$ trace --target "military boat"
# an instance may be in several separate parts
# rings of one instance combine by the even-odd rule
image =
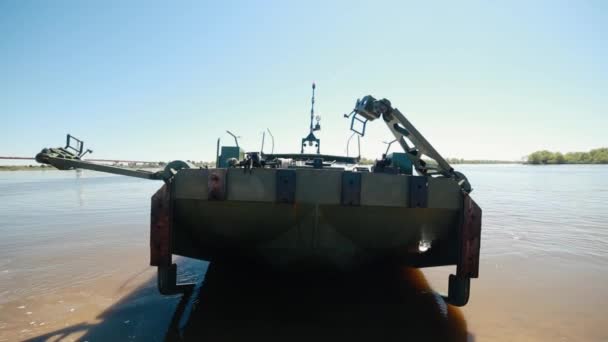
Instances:
[[[235,135],[233,146],[221,146],[218,138],[215,167],[194,167],[185,161],[172,161],[162,171],[137,170],[95,163],[83,158],[91,150],[85,150],[83,141],[68,135],[65,147],[43,149],[36,157],[37,161],[64,170],[79,168],[162,181],[164,185],[151,197],[150,264],[158,268],[158,287],[161,293],[168,295],[182,292],[186,285],[177,283],[177,268],[172,255],[212,261],[238,261],[292,270],[320,267],[347,272],[361,266],[377,263],[422,267],[456,265],[456,273],[450,275],[446,300],[453,305],[464,306],[469,300],[470,278],[478,278],[481,224],[481,210],[470,196],[472,189],[466,177],[452,168],[446,161],[388,99],[379,100],[369,95],[357,101],[352,113],[343,115],[349,120],[353,136],[364,137],[367,123],[376,120],[383,121],[404,152],[389,153],[389,148],[371,167],[360,164],[360,157],[328,155],[320,153],[320,140],[314,134],[320,129],[319,118],[314,115],[315,87],[313,83],[309,134],[301,140],[301,153],[281,154],[264,152],[264,143],[259,151],[248,152],[241,148]],[[312,149],[313,153],[305,153],[305,149]]]

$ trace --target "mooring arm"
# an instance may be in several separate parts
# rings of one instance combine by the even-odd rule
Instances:
[[[357,101],[352,113],[346,116],[352,116],[351,130],[363,136],[365,132],[365,126],[368,121],[372,121],[382,116],[390,131],[401,146],[419,174],[426,176],[441,176],[452,179],[458,183],[462,190],[466,193],[470,193],[472,190],[471,185],[463,174],[454,170],[449,164],[422,135],[397,108],[393,108],[389,100],[385,99],[377,100],[372,96],[368,95]],[[421,158],[424,156],[434,161],[434,166],[428,163]],[[360,125],[359,129],[355,128],[356,123]],[[412,145],[408,145],[408,140]]]
[[[37,154],[35,158],[37,162],[53,166],[60,170],[85,169],[121,175],[146,179],[157,180],[163,180],[163,172],[153,172],[142,170],[134,170],[94,163],[81,160],[78,156],[63,148],[46,148]]]
[[[65,147],[50,148],[46,148],[37,154],[35,158],[37,162],[53,166],[60,170],[85,169],[132,177],[169,182],[177,171],[181,169],[192,168],[190,164],[180,160],[173,161],[167,164],[163,170],[154,172],[143,170],[135,170],[112,166],[94,163],[89,161],[82,160],[83,155],[93,151],[89,150],[84,151],[84,142],[68,134]]]

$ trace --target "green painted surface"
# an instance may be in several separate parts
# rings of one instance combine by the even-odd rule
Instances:
[[[458,230],[462,205],[462,195],[457,184],[447,179],[428,179],[428,208],[410,208],[410,176],[401,174],[385,174],[361,173],[361,206],[341,206],[342,176],[344,171],[334,170],[295,169],[296,177],[295,204],[276,204],[276,169],[254,169],[248,172],[241,169],[228,169],[226,180],[227,201],[208,201],[208,180],[210,169],[184,169],[177,174],[173,183],[173,246],[175,254],[207,260],[234,258],[256,260],[275,265],[314,262],[343,269],[380,259],[407,265],[419,266],[449,265],[457,263]],[[422,254],[418,249],[421,241],[431,242],[430,250]]]
[[[228,169],[226,190],[228,201],[276,202],[276,169],[256,169],[246,172],[241,168]],[[361,206],[399,207],[409,207],[410,190],[408,181],[411,176],[363,172],[361,184]],[[340,204],[341,194],[341,179],[343,171],[334,170],[295,169],[296,175],[296,204]],[[174,182],[174,199],[197,199],[206,202],[208,195],[208,179],[209,169],[185,169],[176,174]],[[442,178],[428,178],[428,208],[436,208],[457,209],[461,207],[462,197],[460,189],[456,183],[448,179]]]
[[[400,152],[395,152],[388,155],[391,160],[391,166],[398,168],[401,173],[409,175],[412,175],[413,169],[413,165],[411,161],[407,156],[406,153]]]
[[[232,158],[236,158],[238,161],[242,160],[244,155],[244,151],[239,147],[235,146],[222,146],[219,158],[219,166],[220,168],[224,168],[228,167],[228,162],[227,164],[228,159]]]

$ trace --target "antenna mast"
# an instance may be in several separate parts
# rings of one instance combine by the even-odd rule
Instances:
[[[316,85],[313,81],[312,86],[312,90],[311,107],[310,126],[310,132],[312,135],[313,131],[313,127],[314,113],[315,95],[315,91]]]
[[[310,122],[310,131],[307,137],[303,138],[301,148],[301,153],[304,153],[304,147],[316,147],[317,151],[316,153],[320,155],[320,140],[314,135],[314,131],[317,131],[321,129],[319,122],[320,117],[316,117],[317,123],[313,125],[315,118],[314,113],[315,95],[315,91],[316,85],[313,81],[312,86],[311,111]]]

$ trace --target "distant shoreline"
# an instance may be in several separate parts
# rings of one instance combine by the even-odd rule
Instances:
[[[542,166],[571,165],[608,165],[608,163],[601,163],[596,162],[584,163],[534,163],[523,161],[504,161],[470,160],[456,161],[448,160],[448,163],[452,165],[513,165],[517,164],[519,165]],[[57,170],[57,169],[51,166],[41,165],[0,165],[0,172],[5,171],[34,171]],[[163,167],[157,166],[120,166],[121,168],[130,169],[158,169]]]
[[[43,165],[0,165],[0,172],[3,171],[38,171],[55,170],[59,170],[54,167]],[[130,169],[159,169],[159,166],[138,166],[134,167],[124,166],[120,166],[121,168]]]

